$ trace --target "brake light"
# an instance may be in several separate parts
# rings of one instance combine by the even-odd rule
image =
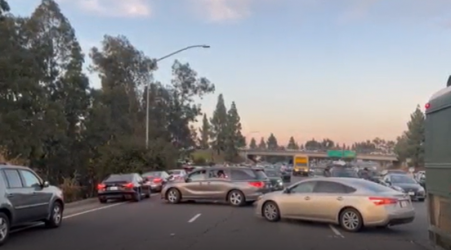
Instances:
[[[426,103],[425,105],[425,109],[429,109],[431,105],[429,104],[431,103]]]
[[[373,202],[376,205],[386,205],[397,204],[398,202],[398,200],[397,199],[381,197],[369,197],[369,200]]]
[[[133,183],[126,183],[128,184],[124,184],[123,187],[130,189],[131,189],[135,186],[134,185]]]
[[[160,178],[154,178],[153,181],[154,183],[158,183],[162,182],[162,179]]]
[[[257,188],[262,188],[264,187],[264,183],[260,181],[255,181],[257,182],[249,182],[250,185]]]
[[[106,185],[104,184],[98,184],[97,186],[97,190],[101,190],[105,189]]]

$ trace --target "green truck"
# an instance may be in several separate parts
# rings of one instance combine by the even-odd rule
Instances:
[[[451,75],[446,87],[433,95],[425,106],[426,111],[425,128],[425,139],[424,143],[425,155],[426,179],[426,183],[428,199],[427,206],[429,218],[429,226],[428,230],[430,242],[436,247],[444,249],[451,250]]]

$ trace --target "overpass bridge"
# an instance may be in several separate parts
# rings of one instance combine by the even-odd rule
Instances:
[[[251,149],[239,149],[240,154],[247,156],[249,155],[258,156],[289,156],[293,157],[294,155],[299,154],[307,155],[312,158],[328,158],[327,152],[320,152],[300,150],[273,150]],[[357,154],[355,159],[366,160],[376,161],[383,162],[392,162],[397,161],[397,157],[394,155],[384,155],[362,154]]]

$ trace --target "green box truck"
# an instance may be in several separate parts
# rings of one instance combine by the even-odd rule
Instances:
[[[433,95],[425,106],[426,110],[425,129],[425,139],[424,143],[425,155],[426,179],[426,184],[428,197],[427,206],[429,218],[429,225],[428,232],[431,243],[436,247],[448,250],[451,250],[451,75],[448,80],[447,87],[439,91]]]

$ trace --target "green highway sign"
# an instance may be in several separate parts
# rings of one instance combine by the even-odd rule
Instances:
[[[354,158],[356,157],[356,153],[354,151],[344,150],[328,150],[327,153],[328,157],[335,158]]]

